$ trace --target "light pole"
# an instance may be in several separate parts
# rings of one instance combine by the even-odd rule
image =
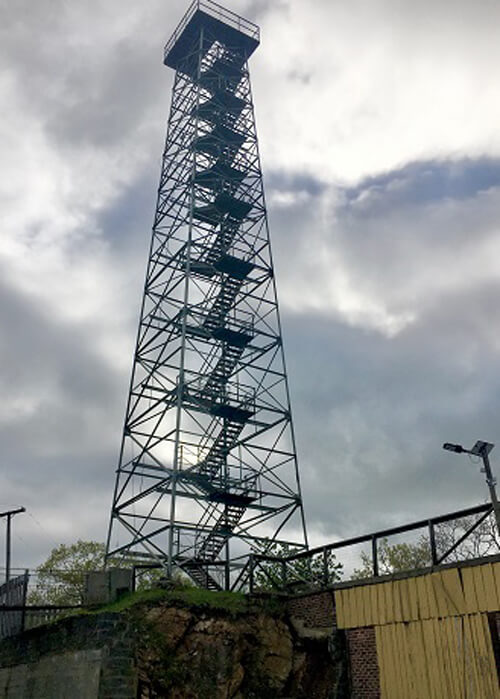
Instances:
[[[0,512],[0,517],[7,517],[6,549],[6,583],[10,580],[10,569],[11,547],[11,518],[16,514],[25,512],[27,508],[21,507],[15,509],[6,511],[4,512]]]
[[[494,447],[494,444],[478,440],[472,449],[468,450],[458,444],[444,443],[443,449],[457,453],[466,453],[472,455],[481,457],[483,462],[483,469],[480,471],[485,473],[485,479],[488,486],[496,522],[497,530],[500,536],[500,505],[497,497],[496,488],[497,479],[493,477],[488,455]]]

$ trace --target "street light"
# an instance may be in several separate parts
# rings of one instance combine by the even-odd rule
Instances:
[[[7,517],[7,524],[6,547],[6,583],[10,580],[10,568],[11,546],[11,519],[15,514],[22,513],[26,511],[26,507],[20,507],[15,509],[6,511],[4,512],[0,512],[0,518]]]
[[[494,447],[494,444],[482,441],[477,441],[471,450],[466,449],[462,446],[458,444],[446,443],[443,444],[443,449],[456,453],[464,453],[481,457],[483,462],[483,467],[480,472],[485,473],[485,479],[488,486],[496,522],[498,532],[500,535],[500,505],[497,497],[496,488],[497,480],[493,477],[488,456],[491,451]]]

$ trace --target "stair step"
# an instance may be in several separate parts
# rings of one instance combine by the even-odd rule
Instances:
[[[202,568],[202,564],[193,560],[186,563],[181,566],[199,586],[214,591],[219,591],[223,588]]]
[[[219,164],[216,162],[213,166],[197,173],[196,174],[194,179],[196,184],[200,185],[208,189],[216,190],[220,190],[223,183],[227,181],[234,184],[239,183],[244,179],[246,172],[225,164]]]
[[[206,121],[217,124],[224,117],[234,120],[241,114],[245,106],[245,100],[236,96],[233,92],[218,89],[214,93],[212,97],[199,105],[194,107],[191,113],[194,117],[197,114],[200,118]]]
[[[229,78],[241,80],[243,75],[242,70],[242,65],[237,65],[229,56],[217,59],[208,70],[202,72],[200,78],[203,79],[209,79],[212,77],[217,77],[221,76]]]
[[[249,418],[253,415],[253,411],[229,404],[220,403],[211,407],[210,412],[213,415],[243,424],[247,422]]]
[[[244,493],[233,492],[225,490],[215,490],[209,495],[209,501],[226,504],[230,506],[233,505],[237,507],[247,506],[255,500],[254,496]]]
[[[208,205],[194,208],[193,211],[193,217],[205,223],[212,225],[216,225],[222,217],[221,212],[212,204]]]
[[[199,84],[205,89],[213,93],[219,90],[230,91],[234,92],[242,78],[242,72],[223,60],[219,60],[214,63],[212,67],[207,70],[202,72],[199,79]]]
[[[221,325],[223,319],[227,313],[242,285],[242,281],[227,280],[225,284],[221,289],[212,306],[203,324],[205,328],[212,329]],[[234,283],[229,283],[231,281]]]
[[[213,333],[212,333],[215,338],[225,342],[231,346],[238,347],[242,351],[238,354],[234,355],[239,358],[245,346],[251,341],[252,337],[249,333],[242,331],[238,331],[225,327],[214,328]]]
[[[213,530],[209,534],[199,549],[199,555],[204,557],[207,556],[215,558],[223,547],[227,539],[231,536],[235,526],[237,525],[244,513],[246,508],[241,506],[240,507],[230,506],[226,512],[222,513],[218,520],[215,524]]]
[[[208,133],[194,139],[193,143],[193,147],[198,151],[215,157],[219,157],[226,152],[230,150],[234,156],[245,140],[246,136],[244,133],[232,130],[226,126],[218,125]]]
[[[229,423],[224,426],[211,447],[206,457],[199,465],[200,471],[214,477],[223,465],[228,454],[234,446],[236,441],[244,427],[243,423]]]
[[[233,218],[233,219],[242,220],[246,217],[252,208],[252,204],[251,203],[237,198],[230,195],[225,192],[221,192],[216,198],[214,203],[217,209]]]
[[[227,254],[221,256],[214,264],[215,269],[232,277],[239,280],[244,280],[255,266],[256,265]]]

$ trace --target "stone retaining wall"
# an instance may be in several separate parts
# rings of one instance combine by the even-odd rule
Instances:
[[[97,616],[78,616],[59,621],[47,627],[40,627],[26,632],[19,636],[4,640],[0,645],[0,698],[5,699],[67,699],[71,696],[80,699],[136,699],[136,675],[134,655],[134,639],[126,618],[119,614],[102,614]]]

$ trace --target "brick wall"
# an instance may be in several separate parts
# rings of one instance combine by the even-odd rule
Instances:
[[[329,628],[336,629],[336,621],[334,599],[334,595],[333,591],[320,592],[305,594],[287,599],[287,609],[290,616],[300,619],[306,627],[313,628]]]
[[[350,693],[351,699],[380,699],[379,669],[376,650],[375,633],[373,626],[349,630],[345,632],[348,657]],[[328,591],[305,594],[287,599],[287,609],[290,616],[300,619],[305,627],[318,629],[325,628],[330,628],[333,632],[337,630],[334,596],[334,591]]]
[[[380,689],[379,672],[376,648],[375,631],[373,627],[365,627],[346,631],[350,671],[351,695],[352,699],[380,699]]]

